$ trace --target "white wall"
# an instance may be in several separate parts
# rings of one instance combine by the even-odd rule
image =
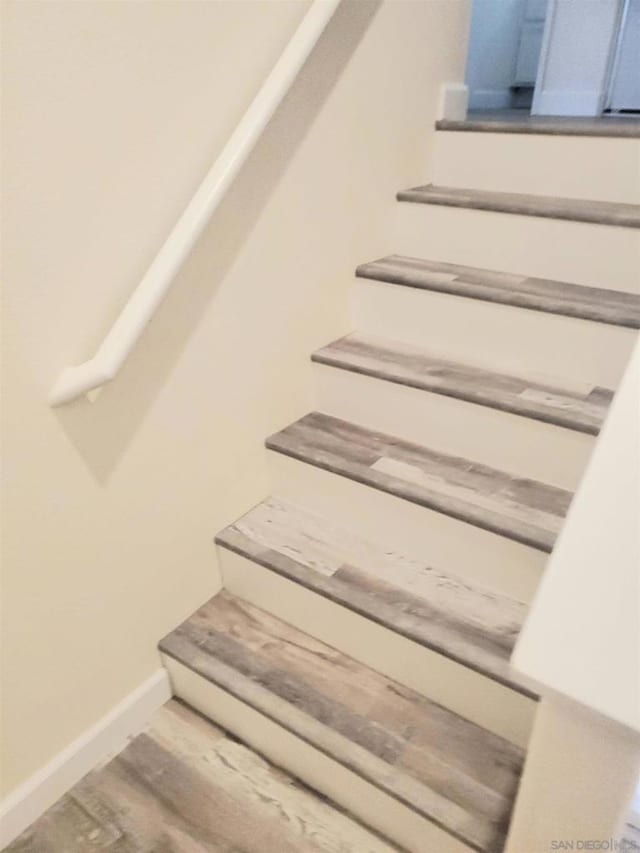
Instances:
[[[196,319],[186,303],[170,328],[166,316],[147,339],[122,385],[107,392],[99,404],[56,413],[46,408],[46,393],[60,368],[89,357],[160,245],[166,233],[304,13],[307,4],[136,2],[24,2],[3,3],[3,471],[3,713],[2,791],[10,790],[143,680],[157,664],[150,639],[217,587],[211,549],[209,463],[198,423],[192,423],[169,379]],[[186,450],[188,441],[201,456],[200,474]],[[237,51],[240,41],[251,47],[244,56]],[[242,488],[242,474],[228,495]]]
[[[4,4],[4,193],[3,476],[2,791],[13,789],[157,669],[156,641],[216,590],[219,584],[212,535],[269,493],[263,438],[310,407],[309,352],[349,329],[346,294],[355,264],[393,250],[387,230],[397,188],[427,180],[437,93],[442,82],[462,80],[468,12],[467,0],[346,1],[179,277],[175,286],[119,377],[91,405],[84,401],[53,411],[46,404],[46,392],[61,368],[90,356],[307,7],[304,2],[95,2],[15,0]]]
[[[612,406],[543,578],[512,658],[515,668],[539,682],[543,691],[549,689],[636,731],[640,731],[640,624],[638,618],[640,595],[640,345],[638,344]]]
[[[543,49],[532,112],[536,114],[590,116],[598,115],[603,107],[609,66],[621,4],[621,0],[550,0]]]
[[[520,25],[523,12],[524,0],[473,0],[469,46],[466,74],[466,81],[469,88],[469,108],[474,109],[494,109],[505,108],[510,105],[510,87],[513,83],[520,33]]]

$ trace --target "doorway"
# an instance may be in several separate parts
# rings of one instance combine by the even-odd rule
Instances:
[[[469,108],[474,111],[531,110],[543,39],[548,0],[473,0],[467,72],[467,83],[469,90]]]
[[[640,0],[473,0],[466,80],[469,92],[469,111],[476,113],[497,113],[499,117],[562,116],[599,118],[606,115],[640,117]]]

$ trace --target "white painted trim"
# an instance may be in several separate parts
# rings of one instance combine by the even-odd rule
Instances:
[[[118,752],[126,745],[128,739],[140,732],[157,709],[170,699],[172,694],[168,674],[164,668],[160,668],[96,723],[60,752],[47,764],[7,796],[0,804],[0,850],[9,844],[85,775],[92,769]]]
[[[253,149],[260,136],[293,83],[339,4],[341,0],[313,0],[312,5],[203,181],[179,219],[141,281],[113,325],[94,356],[83,364],[62,370],[50,392],[49,401],[52,406],[66,403],[111,381],[118,373],[168,291],[175,276]]]
[[[461,83],[447,82],[441,85],[439,99],[437,115],[438,119],[445,119],[453,121],[460,121],[466,119],[469,97],[468,85]]]

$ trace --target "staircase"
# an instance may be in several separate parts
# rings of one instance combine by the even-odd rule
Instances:
[[[225,589],[160,642],[176,695],[403,848],[421,853],[503,850],[537,702],[535,688],[509,667],[512,649],[640,328],[638,273],[640,212],[638,182],[618,174],[637,139],[524,134],[476,132],[460,124],[456,130],[438,130],[433,184],[399,192],[393,254],[358,266],[353,291],[353,332],[312,354],[317,409],[265,439],[273,476],[273,494],[216,537]],[[465,187],[476,142],[487,155],[476,167],[493,185]],[[526,157],[539,178],[540,194],[532,194]],[[589,144],[597,157],[598,180],[590,182]],[[592,198],[562,194],[592,186]],[[611,198],[602,173],[610,173]]]

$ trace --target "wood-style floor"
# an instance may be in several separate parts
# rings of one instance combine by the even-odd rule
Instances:
[[[218,728],[173,699],[156,714],[148,731],[135,738],[128,747],[108,764],[91,772],[6,849],[6,853],[87,853],[94,850],[115,853],[306,853],[391,853],[396,849]]]
[[[572,496],[568,491],[514,476],[474,462],[442,453],[314,411],[267,439],[267,448],[445,514],[538,549],[550,552]]]
[[[636,294],[496,271],[399,255],[391,255],[359,266],[355,272],[358,277],[430,291],[443,293],[587,320],[640,329],[640,297]]]
[[[397,195],[397,200],[424,204],[449,206],[530,216],[636,228],[640,228],[640,205],[618,202],[610,202],[598,200],[569,198],[523,193],[469,189],[439,186],[429,184],[400,191]]]
[[[445,395],[594,435],[598,434],[613,396],[612,390],[592,385],[584,385],[578,388],[563,388],[560,383],[540,382],[525,377],[501,373],[435,356],[416,347],[354,333],[331,343],[313,354],[312,361],[430,392]]]
[[[163,653],[246,704],[476,850],[501,851],[524,755],[519,748],[251,605],[226,592],[221,592],[161,641],[160,648]]]
[[[530,114],[528,110],[517,109],[501,110],[469,111],[465,120],[454,120],[444,119],[437,122],[436,127],[440,130],[503,133],[555,135],[636,138],[640,137],[640,117],[636,115],[605,115],[597,117],[542,116]]]
[[[241,555],[394,631],[521,692],[532,695],[509,665],[509,658],[526,613],[526,605],[435,569],[424,562],[413,559],[389,547],[382,548],[366,541],[351,530],[278,498],[270,497],[215,537],[218,545]]]

